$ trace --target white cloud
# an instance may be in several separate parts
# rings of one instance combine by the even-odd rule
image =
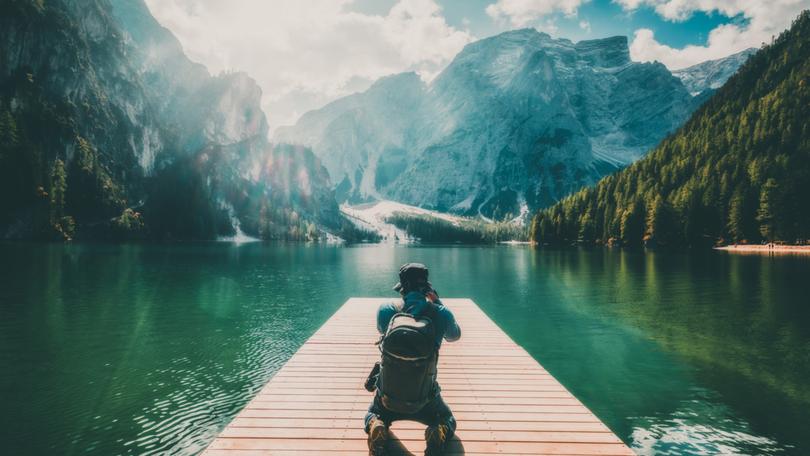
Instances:
[[[229,70],[245,71],[257,81],[263,89],[265,109],[272,127],[293,122],[304,112],[352,91],[364,88],[379,77],[413,69],[429,79],[442,69],[457,52],[473,38],[468,32],[456,29],[447,24],[440,8],[434,0],[399,0],[386,15],[361,14],[348,9],[353,0],[277,0],[270,2],[259,0],[146,0],[154,16],[178,37],[190,59],[203,63],[214,73]]]
[[[589,21],[585,20],[581,20],[578,25],[579,25],[580,29],[584,30],[587,34],[591,32],[591,25]]]
[[[766,1],[748,0],[614,0],[614,2],[619,4],[626,10],[630,11],[645,5],[655,8],[656,12],[665,19],[676,21],[682,21],[688,19],[696,11],[711,12],[715,11],[729,17],[744,13],[745,11],[765,6]],[[797,3],[795,0],[781,3]]]
[[[638,61],[660,61],[671,69],[683,68],[706,60],[720,58],[751,47],[758,47],[790,26],[791,21],[804,9],[810,8],[810,0],[617,0],[613,0],[629,12],[644,6],[651,6],[663,18],[670,21],[683,21],[692,16],[695,12],[718,13],[728,17],[741,16],[745,21],[721,25],[710,31],[705,45],[690,45],[680,49],[670,47],[657,41],[651,29],[640,29],[636,31],[630,47],[631,57]]]
[[[557,37],[559,34],[559,27],[556,21],[552,18],[548,18],[536,24],[535,27],[538,31],[544,32],[552,36]]]
[[[486,13],[495,20],[507,20],[512,26],[519,27],[523,27],[544,16],[554,13],[562,13],[568,16],[575,16],[580,6],[589,0],[499,0],[495,3],[487,6]]]

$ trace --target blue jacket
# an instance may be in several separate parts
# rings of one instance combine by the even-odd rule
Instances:
[[[377,328],[380,333],[384,334],[388,327],[390,321],[395,314],[399,312],[406,312],[415,315],[420,314],[429,304],[423,293],[417,291],[413,291],[406,294],[403,298],[403,304],[387,303],[380,306],[377,315]],[[443,339],[452,342],[457,340],[461,337],[461,332],[453,314],[450,310],[439,302],[437,302],[437,321],[433,321],[436,327],[437,346],[441,345]]]

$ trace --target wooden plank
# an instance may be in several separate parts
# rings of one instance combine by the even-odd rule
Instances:
[[[505,397],[501,398],[497,397],[487,398],[463,396],[453,398],[454,404],[485,404],[540,405],[580,405],[579,401],[572,397],[536,397],[532,398],[522,397]],[[357,401],[354,395],[317,396],[303,395],[279,394],[268,394],[266,395],[260,395],[251,403],[260,403],[275,404],[288,402],[293,403],[352,403]]]
[[[470,391],[456,390],[443,390],[442,394],[444,398],[453,397],[464,399],[472,397],[474,398],[487,399],[493,398],[497,399],[522,398],[528,399],[535,398],[571,398],[570,393],[561,389],[551,390],[539,389],[535,391],[486,391],[477,393],[473,396]],[[365,390],[357,389],[321,389],[314,391],[305,389],[285,388],[275,388],[269,393],[260,392],[256,397],[257,399],[266,396],[273,396],[282,395],[287,396],[304,395],[315,400],[325,400],[324,396],[332,397],[351,396],[355,396]]]
[[[503,451],[516,453],[553,455],[566,454],[589,455],[626,455],[628,450],[624,444],[618,443],[540,442],[466,441],[455,439],[449,443],[449,451],[458,450],[494,454],[498,454]],[[299,450],[303,448],[310,451],[328,452],[334,449],[343,449],[354,451],[358,454],[363,454],[367,452],[366,440],[341,438],[311,438],[307,439],[287,438],[237,438],[219,437],[208,447],[214,449],[231,449],[264,450],[271,454],[281,450]],[[424,452],[424,443],[420,440],[409,440],[397,439],[397,443],[403,446],[407,452]]]
[[[457,435],[448,447],[447,455],[537,454],[560,455],[632,455],[632,451],[521,347],[516,344],[469,299],[445,299],[463,329],[461,342],[443,344],[439,364],[439,378],[443,396],[453,411],[458,423]],[[374,313],[383,298],[351,298],[313,335],[206,449],[205,456],[294,455],[354,455],[367,453],[366,437],[362,429],[364,415],[373,396],[361,387],[372,364],[379,359],[379,352],[374,343],[379,337],[374,326]],[[424,425],[413,422],[396,422],[392,427],[391,454],[421,454],[424,449]]]
[[[456,433],[459,440],[463,442],[505,442],[570,443],[622,443],[615,435],[608,433],[591,433],[571,431],[501,430],[497,431],[461,429]],[[347,428],[326,427],[322,428],[294,428],[240,427],[227,427],[219,436],[225,438],[290,439],[306,439],[314,436],[324,439],[353,439],[366,441],[366,434],[355,426]],[[424,429],[406,429],[394,427],[392,432],[401,440],[422,440],[424,436]]]
[[[608,428],[599,422],[564,422],[548,421],[544,422],[532,421],[466,421],[462,429],[469,430],[538,431],[547,431],[607,433],[612,434]],[[357,421],[350,419],[320,419],[314,418],[310,419],[292,418],[249,418],[237,417],[230,423],[229,428],[259,427],[264,428],[307,428],[311,429],[334,428],[357,428]],[[416,422],[404,421],[395,423],[394,428],[399,429],[417,429],[424,430],[424,425]]]
[[[357,451],[341,450],[330,450],[325,452],[320,450],[275,450],[271,452],[273,456],[318,456],[322,455],[337,456],[356,456],[364,453],[358,453]],[[209,449],[205,454],[209,456],[267,456],[268,451],[256,450],[230,449],[225,450]],[[459,451],[449,451],[445,452],[445,456],[489,456],[493,453],[480,453],[461,450]],[[533,454],[531,453],[512,453],[498,452],[498,456],[525,456]],[[559,454],[555,456],[583,456],[575,454]],[[410,454],[419,454],[417,453],[407,453]]]
[[[548,421],[599,422],[591,413],[560,413],[556,412],[540,413],[528,413],[518,414],[507,412],[477,412],[455,411],[454,415],[459,420],[476,420],[509,421],[513,420],[524,421]],[[325,418],[336,419],[349,417],[354,418],[363,418],[365,410],[346,411],[342,410],[301,410],[279,409],[262,409],[246,408],[238,415],[243,417],[264,418]]]

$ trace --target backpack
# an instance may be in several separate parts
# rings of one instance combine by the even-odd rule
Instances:
[[[387,409],[399,413],[410,414],[418,412],[435,396],[435,381],[437,369],[438,349],[436,342],[436,328],[433,320],[436,316],[435,307],[431,305],[428,311],[429,316],[417,316],[403,312],[398,313],[393,316],[384,335],[379,342],[382,355],[380,372],[377,381],[377,386],[383,406]]]

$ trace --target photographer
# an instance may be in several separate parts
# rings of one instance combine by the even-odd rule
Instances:
[[[426,456],[442,455],[448,440],[452,437],[456,427],[456,422],[451,411],[441,397],[440,388],[436,380],[438,352],[443,340],[451,342],[460,339],[460,329],[451,311],[443,305],[428,279],[428,269],[420,263],[407,263],[400,268],[399,281],[394,288],[402,297],[401,302],[385,304],[380,307],[377,314],[377,329],[383,335],[380,340],[382,359],[375,367],[366,383],[366,389],[377,391],[365,419],[365,430],[368,434],[368,443],[371,454],[379,456],[385,454],[389,426],[396,420],[410,420],[425,423]]]

